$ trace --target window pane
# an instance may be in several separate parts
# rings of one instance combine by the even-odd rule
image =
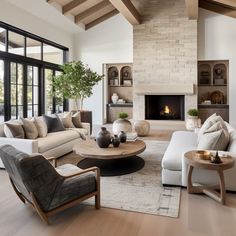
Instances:
[[[16,119],[16,106],[11,106],[11,119]]]
[[[0,123],[4,121],[4,63],[1,59],[0,62]]]
[[[33,117],[32,109],[32,105],[28,105],[27,110],[27,117]]]
[[[45,69],[45,113],[48,114],[52,114],[53,112],[53,105],[52,90],[52,86],[51,82],[49,78],[52,76],[53,72],[53,71],[49,69]]]
[[[11,82],[12,84],[16,84],[16,63],[11,63]]]
[[[9,31],[8,49],[8,52],[20,55],[24,55],[24,36],[21,35],[13,32]]]
[[[16,105],[16,92],[17,86],[15,85],[11,85],[11,105]]]
[[[30,38],[26,38],[26,46],[27,44],[26,51],[26,56],[31,58],[35,58],[36,59],[41,60],[41,44],[42,46],[41,42],[38,41]]]
[[[27,83],[28,85],[32,85],[32,80],[33,70],[32,66],[28,66],[28,70],[27,74],[28,72],[27,77]]]
[[[34,85],[38,85],[38,67],[34,67],[33,70],[33,83]]]
[[[0,27],[0,51],[6,51],[6,30],[5,29]]]
[[[32,104],[32,86],[28,86],[27,94],[28,98],[28,104]]]
[[[18,96],[17,104],[19,105],[23,105],[23,86],[21,85],[20,84],[17,88],[17,98]]]
[[[18,76],[17,80],[17,84],[23,84],[23,65],[21,64],[17,64],[17,78]]]
[[[38,116],[38,105],[34,105],[34,116]]]
[[[63,50],[57,48],[52,46],[46,45],[48,44],[43,44],[43,60],[46,61],[57,64],[63,64]]]
[[[19,106],[17,107],[18,109],[18,118],[21,117],[23,117],[23,106]]]
[[[33,104],[38,104],[38,88],[39,90],[38,86],[33,86],[34,91],[33,92],[34,96],[33,100]]]

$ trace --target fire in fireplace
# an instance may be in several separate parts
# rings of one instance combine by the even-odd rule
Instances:
[[[156,120],[184,120],[184,96],[182,95],[146,95],[145,98],[145,119]]]

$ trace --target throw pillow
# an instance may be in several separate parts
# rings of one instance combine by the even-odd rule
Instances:
[[[72,121],[73,123],[76,128],[82,128],[81,120],[81,116],[80,112],[76,112],[72,117]]]
[[[48,131],[48,133],[62,131],[66,130],[65,129],[60,119],[57,114],[54,114],[50,116],[46,115],[43,115],[43,118],[47,125]]]
[[[214,124],[219,121],[223,122],[223,119],[219,116],[215,115],[217,114],[215,112],[214,114],[207,118],[207,119],[204,123],[200,129],[198,133],[198,142],[199,144],[199,140],[201,139],[201,137],[205,132],[207,130]]]
[[[24,139],[25,137],[24,129],[23,129],[22,125],[18,124],[9,123],[5,123],[4,126],[4,132],[6,137],[9,138],[19,138]]]
[[[229,133],[227,129],[222,121],[219,121],[217,122],[207,129],[201,137],[198,144],[198,149],[209,150],[226,150],[227,147],[229,143],[230,138]]]
[[[43,119],[43,117],[34,117],[33,120],[36,126],[38,131],[38,135],[39,137],[43,137],[47,136],[47,131],[48,133],[47,126],[47,125]]]
[[[22,118],[19,119],[21,120],[23,124],[23,128],[25,132],[25,135],[27,139],[36,139],[38,136],[38,131],[36,126],[33,120],[26,119]]]
[[[61,118],[60,116],[60,120],[61,120],[64,127],[65,128],[75,128],[75,127],[72,121],[72,116],[70,112],[66,112],[66,114],[65,112]]]

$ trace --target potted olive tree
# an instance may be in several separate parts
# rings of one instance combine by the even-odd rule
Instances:
[[[68,62],[61,66],[61,68],[63,71],[62,73],[56,76],[52,76],[52,84],[54,88],[54,93],[56,97],[61,97],[73,100],[76,106],[76,110],[83,110],[83,103],[84,99],[90,97],[92,94],[92,90],[93,86],[99,82],[103,77],[90,69],[89,67],[85,65],[80,61],[74,61],[72,62]]]
[[[195,109],[189,109],[187,112],[188,116],[186,120],[186,129],[189,130],[194,130],[195,128],[199,128],[201,124],[201,122],[199,118],[198,119],[198,114],[199,114],[198,110],[194,108]]]
[[[113,133],[116,134],[120,133],[122,131],[127,132],[131,132],[132,130],[132,126],[131,122],[126,118],[128,118],[128,114],[125,112],[120,112],[118,115],[118,119],[113,122]]]

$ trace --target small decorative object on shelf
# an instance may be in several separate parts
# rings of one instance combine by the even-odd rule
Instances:
[[[218,164],[222,163],[222,161],[219,156],[218,151],[217,151],[215,156],[212,157],[211,162],[211,163]]]
[[[111,98],[112,102],[115,104],[116,104],[119,98],[120,97],[116,94],[118,93],[113,93],[112,97]]]
[[[119,147],[120,143],[120,138],[116,135],[115,134],[113,138],[112,136],[112,141],[113,147]]]
[[[124,131],[120,131],[119,136],[119,137],[121,143],[125,143],[127,139],[127,136],[125,132]]]
[[[96,137],[96,141],[99,147],[102,148],[108,148],[111,142],[111,137],[110,133],[105,127],[101,127],[101,129],[98,133]]]

